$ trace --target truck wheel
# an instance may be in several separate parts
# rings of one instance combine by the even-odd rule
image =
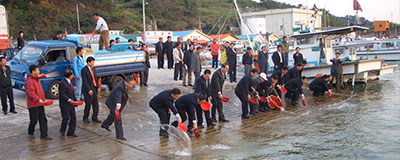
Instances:
[[[124,80],[124,77],[118,75],[114,77],[113,77],[111,81],[108,85],[109,90],[111,91],[115,85],[116,86],[120,81]]]
[[[49,86],[49,87],[46,92],[46,97],[50,99],[55,99],[59,98],[59,89],[58,91],[59,86],[59,82],[61,81],[58,80],[56,80],[52,82]]]

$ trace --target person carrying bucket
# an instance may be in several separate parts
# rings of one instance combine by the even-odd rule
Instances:
[[[303,93],[303,84],[306,83],[307,80],[305,76],[304,76],[300,78],[296,78],[289,81],[283,87],[287,89],[287,94],[286,92],[285,97],[291,99],[291,103],[293,106],[297,106],[297,101],[300,94],[302,97],[303,102],[305,99],[305,97]]]
[[[203,75],[198,78],[195,82],[195,93],[199,93],[207,96],[208,99],[212,99],[209,92],[210,81],[211,71],[208,69],[206,69],[203,74]],[[203,124],[202,126],[203,120],[203,112],[204,112],[206,120],[207,126],[208,127],[216,126],[215,125],[211,118],[210,111],[204,111],[203,110],[200,105],[196,105],[196,113],[198,121],[198,126],[199,128],[203,128]],[[207,99],[205,100],[208,101]]]
[[[257,92],[260,97],[266,97],[266,95],[268,87],[267,75],[264,73],[260,73],[260,76],[257,78],[253,79],[253,85]],[[261,100],[258,105],[258,111],[260,112],[264,112],[268,110],[267,105],[265,102],[261,102]]]
[[[331,89],[330,91],[328,84],[329,82],[332,78],[332,76],[324,75],[324,76],[317,78],[312,81],[309,86],[310,90],[313,91],[313,96],[320,96],[324,95],[325,91],[329,91],[327,92],[331,93]]]
[[[197,122],[195,107],[195,106],[200,105],[205,102],[207,97],[204,95],[197,93],[192,93],[182,96],[175,101],[175,105],[177,109],[180,116],[181,116],[182,122],[180,123],[184,123],[187,119],[189,120],[188,131],[188,132],[192,132],[192,129],[196,129],[198,127]],[[179,123],[177,122],[179,121],[175,121],[171,124],[176,127],[177,127]]]
[[[254,68],[249,72],[251,73],[247,74],[240,80],[235,89],[235,93],[240,100],[242,104],[242,118],[247,119],[249,118],[248,111],[249,113],[249,107],[248,109],[249,101],[251,98],[251,93],[256,91],[255,90],[253,87],[253,83],[252,78],[256,77],[258,74],[258,70]],[[255,114],[253,108],[251,108],[250,111],[251,114]]]
[[[171,90],[165,90],[161,92],[157,95],[152,98],[149,103],[149,106],[157,113],[160,120],[161,125],[159,135],[164,137],[167,138],[169,137],[167,130],[168,130],[168,125],[170,120],[170,116],[171,112],[174,114],[177,120],[178,124],[182,122],[180,115],[174,105],[174,101],[178,99],[180,96],[181,92],[179,89],[175,88]]]

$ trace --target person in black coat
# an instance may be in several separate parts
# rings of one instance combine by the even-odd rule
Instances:
[[[343,85],[342,78],[342,72],[340,66],[342,64],[342,60],[340,58],[340,53],[336,53],[336,57],[330,60],[332,62],[331,71],[331,75],[333,78],[332,82],[331,80],[331,85],[335,88],[341,87],[341,89]],[[336,83],[333,83],[334,82]]]
[[[183,124],[187,119],[189,120],[188,131],[192,133],[192,129],[196,129],[198,127],[197,122],[196,113],[196,109],[195,111],[196,106],[200,105],[204,102],[205,102],[207,97],[204,95],[197,93],[192,93],[182,96],[175,101],[175,105],[177,109],[180,116],[181,116],[182,122]],[[178,122],[176,121],[175,120],[172,124],[174,127],[178,126]]]
[[[269,60],[268,53],[268,45],[262,47],[262,52],[261,50],[258,54],[258,57],[257,61],[259,65],[260,69],[260,73],[266,73],[267,75],[268,71],[268,58]]]
[[[126,139],[123,134],[122,118],[121,114],[126,105],[129,98],[129,93],[128,95],[129,88],[133,87],[135,83],[135,79],[131,76],[128,76],[122,81],[117,84],[112,90],[107,99],[105,103],[110,110],[110,112],[106,119],[102,124],[101,127],[111,132],[109,128],[110,125],[115,122],[116,138],[122,140],[126,140]],[[121,120],[116,119],[115,111],[118,110],[120,114],[121,118]]]
[[[147,50],[147,46],[146,44],[142,44],[142,51],[144,52],[145,66],[143,71],[141,72],[140,77],[140,84],[141,86],[145,85],[143,86],[148,86],[147,81],[148,83],[149,69],[150,67],[151,69],[150,60],[149,62],[150,56],[150,55],[148,51]]]
[[[324,76],[317,78],[312,81],[309,86],[310,90],[313,91],[313,96],[319,96],[323,95],[325,91],[331,92],[331,90],[329,88],[328,83],[332,78],[331,76],[325,75]]]
[[[286,83],[290,80],[296,78],[300,78],[300,72],[302,69],[303,65],[301,64],[296,64],[296,66],[290,69],[285,76],[283,80],[284,83]]]
[[[235,93],[240,100],[242,104],[242,118],[248,119],[249,117],[248,113],[249,108],[248,107],[250,98],[252,97],[250,93],[255,92],[255,88],[253,87],[253,83],[252,78],[256,77],[258,74],[258,73],[257,69],[252,69],[250,72],[250,74],[247,74],[240,80],[235,89]],[[254,115],[255,114],[251,107],[250,109],[251,109],[250,113]]]
[[[303,100],[305,99],[305,97],[303,93],[303,84],[306,83],[307,79],[304,76],[300,78],[296,78],[291,80],[287,82],[284,86],[287,90],[288,91],[285,95],[287,99],[288,98],[291,99],[291,103],[293,106],[297,106],[297,101],[299,97],[299,95],[301,95]]]
[[[71,80],[73,79],[74,75],[72,70],[67,69],[64,74],[65,78],[60,81],[59,86],[59,106],[61,111],[62,121],[60,130],[60,136],[63,137],[65,136],[65,132],[68,124],[69,124],[69,127],[67,132],[67,136],[78,137],[75,133],[76,123],[76,119],[75,106],[73,104],[76,100],[74,88]]]
[[[267,97],[267,93],[268,85],[268,81],[267,77],[265,73],[260,73],[260,76],[256,78],[253,79],[253,85],[256,90],[258,94],[258,96],[263,97]],[[267,111],[268,110],[267,105],[266,103],[260,101],[258,105],[258,111],[263,112]]]
[[[242,59],[242,63],[244,66],[245,74],[249,74],[251,69],[252,69],[253,60],[252,51],[251,47],[247,47],[247,52],[243,55]]]
[[[198,93],[205,95],[210,99],[212,99],[209,93],[210,80],[211,72],[210,70],[206,69],[204,72],[204,74],[198,78],[195,82],[195,87],[194,85],[195,91],[193,92]],[[202,126],[203,120],[203,112],[204,112],[206,119],[207,126],[210,127],[214,126],[213,122],[210,115],[210,111],[203,111],[200,105],[196,105],[196,113],[198,121],[198,126],[199,128],[203,128],[203,124]],[[206,100],[208,101],[207,98]]]
[[[93,110],[92,119],[93,122],[101,123],[101,121],[97,118],[99,110],[98,99],[99,83],[97,75],[95,70],[94,69],[95,59],[92,57],[88,57],[86,61],[87,61],[87,65],[81,70],[82,82],[82,92],[84,95],[85,102],[85,106],[83,118],[83,122],[90,123],[90,120],[88,119],[90,111],[91,106]]]
[[[183,86],[186,86],[186,81],[188,85],[188,86],[192,86],[192,73],[191,64],[192,56],[194,52],[194,46],[193,44],[189,44],[189,50],[185,50],[184,52],[183,67],[183,73],[184,71],[183,78]]]
[[[167,131],[169,126],[168,126],[170,119],[170,111],[174,114],[177,119],[178,123],[179,123],[183,122],[177,110],[174,105],[174,101],[179,98],[181,93],[179,89],[175,88],[171,90],[165,90],[161,92],[157,95],[152,98],[149,103],[149,106],[157,113],[160,120],[161,125],[159,135],[168,138],[169,136]]]
[[[168,40],[164,43],[164,47],[163,52],[166,53],[168,62],[168,69],[173,69],[174,60],[173,58],[173,54],[174,44],[173,44],[171,36],[168,36],[167,38]]]
[[[155,47],[156,49],[158,64],[158,69],[162,69],[160,68],[164,69],[164,54],[165,56],[164,47],[163,39],[161,36],[159,39],[159,42],[157,42]]]
[[[231,83],[236,82],[236,74],[237,58],[236,60],[237,54],[234,48],[235,44],[233,43],[231,43],[229,49],[228,47],[226,53],[228,58],[229,70],[228,72],[230,80]]]
[[[278,44],[277,51],[273,53],[272,58],[274,64],[274,68],[275,72],[277,70],[283,69],[281,68],[285,66],[285,61],[286,61],[284,53],[282,51],[282,47],[283,46],[279,45]]]
[[[213,122],[217,122],[216,119],[216,113],[218,110],[218,118],[220,122],[229,122],[225,117],[223,111],[223,106],[221,98],[223,97],[223,95],[222,91],[226,75],[226,73],[229,69],[229,66],[223,65],[221,65],[221,68],[214,72],[212,76],[211,83],[209,88],[210,90],[210,96],[213,98],[211,99],[212,105],[212,112],[211,110],[212,116],[212,120]]]
[[[24,47],[25,41],[24,37],[24,33],[25,32],[21,31],[20,30],[19,35],[17,39],[17,42],[18,46],[17,44],[18,50],[20,50]]]
[[[288,73],[288,69],[286,66],[281,69],[283,70],[277,70],[272,73],[271,77],[278,77],[278,85],[283,85],[284,79],[287,73]]]
[[[293,54],[294,64],[295,67],[297,63],[298,64],[302,63],[304,59],[303,60],[303,56],[300,52],[300,48],[298,47],[296,47],[296,53]]]
[[[8,108],[7,103],[7,97],[8,97],[10,105],[10,112],[15,114],[17,113],[15,110],[14,100],[12,84],[11,79],[11,72],[10,67],[6,65],[7,63],[7,62],[6,58],[2,56],[3,57],[0,57],[1,66],[0,73],[0,90],[2,105],[3,114],[6,115],[7,113]]]

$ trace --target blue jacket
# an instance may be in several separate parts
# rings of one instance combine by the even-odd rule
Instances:
[[[83,57],[80,59],[79,60],[77,55],[75,58],[74,56],[73,63],[73,70],[76,78],[77,77],[81,77],[81,72],[82,68],[86,67],[85,66],[85,61]]]

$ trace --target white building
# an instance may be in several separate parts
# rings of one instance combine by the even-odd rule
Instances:
[[[288,8],[286,9],[272,9],[258,12],[244,13],[242,14],[244,22],[250,26],[252,32],[250,32],[246,24],[241,23],[241,34],[244,35],[248,33],[250,34],[259,33],[265,34],[266,32],[273,33],[280,35],[292,35],[295,33],[292,28],[301,27],[304,29],[309,25],[312,15],[315,11],[311,10],[295,8]],[[322,16],[322,12],[318,12],[316,16],[315,29],[320,30],[321,26]]]

